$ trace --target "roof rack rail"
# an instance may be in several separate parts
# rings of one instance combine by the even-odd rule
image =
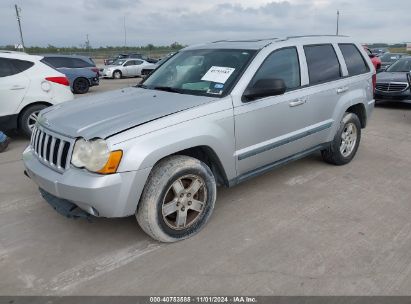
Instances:
[[[229,42],[256,42],[270,40],[276,40],[281,38],[279,38],[273,37],[275,38],[270,38],[254,39],[237,40],[221,40],[213,41],[212,43]]]
[[[303,35],[291,36],[287,36],[286,39],[302,38],[319,37],[348,37],[350,36],[342,35],[335,35],[325,34],[323,35]]]

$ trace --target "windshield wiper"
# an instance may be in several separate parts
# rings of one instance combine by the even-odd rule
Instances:
[[[137,84],[135,87],[146,89],[147,89],[147,86],[143,84]]]
[[[158,90],[170,92],[179,93],[181,94],[183,92],[179,89],[168,86],[157,86],[152,89],[157,90]]]

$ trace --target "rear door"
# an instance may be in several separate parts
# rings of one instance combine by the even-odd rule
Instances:
[[[312,123],[318,127],[315,140],[315,144],[321,144],[332,140],[333,134],[332,130],[335,122],[334,113],[338,111],[337,106],[340,99],[344,97],[349,91],[348,81],[344,78],[347,74],[345,66],[341,64],[342,60],[341,53],[336,44],[327,44],[305,45],[303,46],[309,81],[306,91],[308,96],[307,103],[307,110],[305,115],[309,116]]]
[[[28,77],[23,73],[24,70],[30,68],[34,64],[32,62],[28,61],[19,60],[6,58],[0,58],[0,117],[10,115],[16,114],[17,110],[25,95],[29,87],[30,81]]]

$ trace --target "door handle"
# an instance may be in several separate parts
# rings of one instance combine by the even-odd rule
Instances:
[[[15,85],[11,87],[11,90],[21,90],[26,88],[23,86]]]
[[[346,90],[347,92],[349,88],[347,87],[343,87],[339,88],[336,90],[337,94],[341,94],[346,92]]]
[[[291,107],[295,107],[303,104],[306,103],[307,99],[308,98],[301,98],[294,100],[289,103],[290,108]]]

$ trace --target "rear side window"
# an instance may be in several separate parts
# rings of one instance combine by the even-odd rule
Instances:
[[[354,44],[339,44],[340,49],[342,53],[348,69],[349,76],[353,76],[363,74],[369,72],[370,70],[363,57],[357,48]]]
[[[339,79],[341,76],[341,70],[339,62],[337,56],[333,47],[330,43],[325,45],[314,45],[304,46],[305,53],[308,67],[309,76],[309,80],[311,85],[322,83]]]
[[[42,61],[49,64],[50,65],[55,68],[71,68],[71,60],[70,62],[69,58],[59,57],[45,57]]]
[[[77,58],[70,58],[71,62],[72,62],[71,67],[76,68],[82,68],[89,67],[93,67],[93,65],[81,59]]]
[[[282,79],[285,83],[287,87],[287,90],[291,90],[300,87],[301,83],[300,78],[300,70],[298,54],[296,48],[292,47],[290,48],[286,48],[275,51],[268,56],[258,70],[252,80],[249,86],[252,87],[258,80],[263,79]]]
[[[34,63],[30,61],[22,60],[13,59],[12,61],[14,66],[20,71],[18,72],[22,72],[30,68],[34,65]]]
[[[0,58],[0,77],[4,77],[14,75],[24,71],[28,69],[34,65],[34,63],[29,61],[21,60],[14,59]]]

